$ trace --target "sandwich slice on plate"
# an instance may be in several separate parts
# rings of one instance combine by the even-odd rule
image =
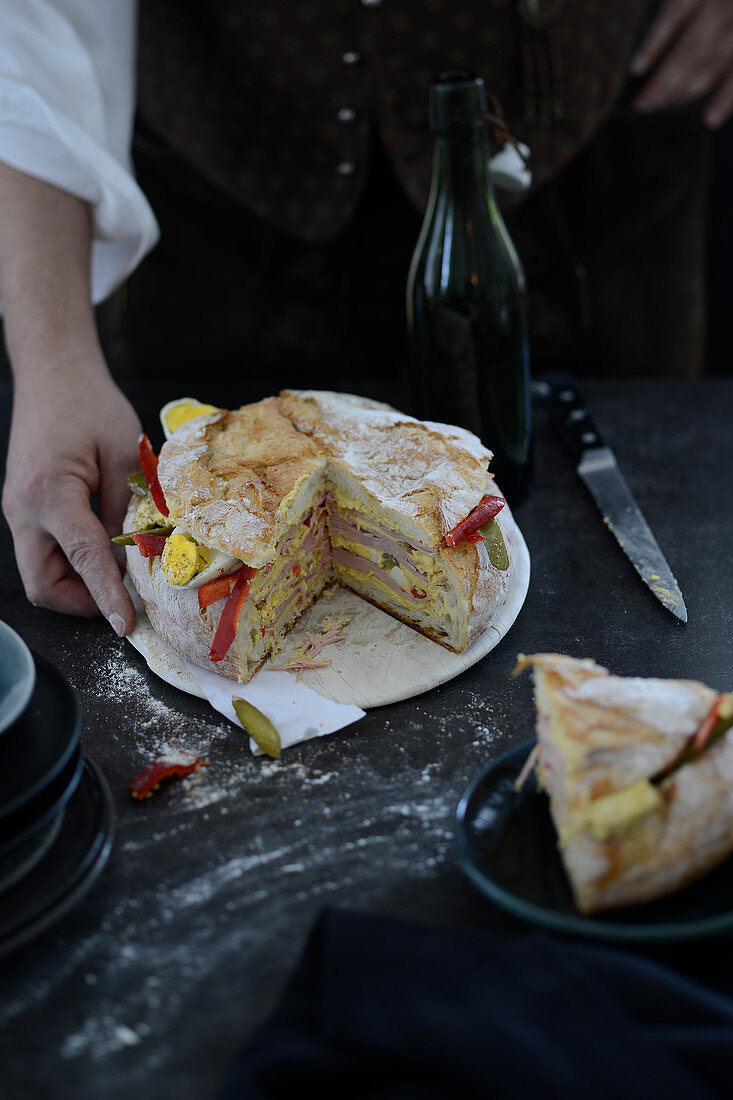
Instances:
[[[584,913],[653,900],[686,885],[724,860],[733,850],[733,695],[722,695],[695,681],[616,677],[593,661],[554,654],[520,656],[517,671],[532,665],[537,715],[537,742],[534,759],[538,783],[547,793],[561,854],[578,908]]]
[[[417,421],[387,406],[350,395],[316,391],[289,391],[233,411],[197,407],[169,436],[157,459],[144,436],[140,443],[142,468],[125,521],[129,573],[155,630],[180,656],[232,678],[248,682],[326,586],[335,583],[350,589],[443,646],[460,653],[487,628],[507,598],[514,566],[514,521],[487,468],[491,454],[472,434],[451,426]]]

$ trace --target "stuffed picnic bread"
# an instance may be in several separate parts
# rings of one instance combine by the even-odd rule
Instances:
[[[686,885],[725,859],[733,850],[733,695],[724,696],[695,681],[616,677],[590,659],[581,660],[556,654],[521,656],[516,671],[532,666],[537,714],[536,774],[540,785],[547,792],[561,854],[578,908],[584,913],[653,900]]]
[[[491,455],[476,437],[456,427],[417,421],[382,404],[349,395],[314,391],[288,391],[234,411],[209,408],[181,425],[167,440],[157,461],[145,437],[140,438],[143,470],[127,513],[128,571],[159,637],[184,658],[232,678],[248,682],[304,612],[331,583],[345,586],[446,648],[460,652],[484,632],[506,599],[514,567],[515,524],[487,469]]]

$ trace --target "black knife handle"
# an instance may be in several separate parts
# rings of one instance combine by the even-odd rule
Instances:
[[[587,450],[604,446],[605,443],[598,430],[589,410],[585,404],[571,376],[560,374],[544,374],[532,382],[532,395],[546,405],[549,415],[572,452],[577,463]]]

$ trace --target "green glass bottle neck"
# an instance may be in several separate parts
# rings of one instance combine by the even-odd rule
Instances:
[[[453,203],[464,205],[473,205],[477,203],[493,208],[495,203],[488,160],[489,154],[487,142],[482,128],[471,129],[465,128],[446,134],[436,134],[434,140],[431,186],[429,205],[433,205],[440,196]]]

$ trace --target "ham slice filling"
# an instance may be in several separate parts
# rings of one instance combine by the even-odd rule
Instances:
[[[287,630],[333,577],[333,566],[352,570],[368,578],[374,578],[408,603],[419,605],[427,596],[428,578],[413,559],[410,550],[433,554],[435,549],[409,537],[395,532],[353,509],[339,509],[333,494],[327,493],[299,521],[286,531],[278,546],[279,559],[260,570],[260,581],[253,586],[250,599],[260,613],[260,623],[256,630],[265,642],[271,642]],[[401,583],[390,574],[396,563],[402,571],[407,583]],[[364,548],[364,552],[333,543],[337,541],[348,541],[352,547]]]
[[[413,603],[419,604],[425,599],[426,589],[422,589],[422,595],[415,595],[411,590],[407,590],[391,577],[389,573],[370,560],[341,547],[336,547],[331,551],[334,564],[340,565],[378,579],[391,590],[402,597]]]

